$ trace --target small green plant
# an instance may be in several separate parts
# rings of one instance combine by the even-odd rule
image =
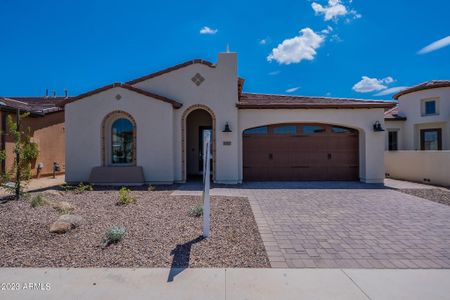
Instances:
[[[136,199],[130,194],[131,190],[125,187],[122,187],[119,191],[119,200],[117,204],[120,205],[126,205],[131,204],[136,202]]]
[[[195,217],[197,218],[202,216],[203,214],[203,206],[201,204],[197,204],[197,205],[191,208],[189,214],[191,217]]]
[[[0,180],[4,188],[9,192],[14,194],[15,199],[19,200],[24,194],[24,188],[28,183],[32,177],[31,165],[37,158],[39,154],[39,149],[38,144],[32,141],[32,135],[30,127],[27,127],[24,131],[21,127],[22,120],[28,117],[30,113],[28,112],[22,114],[18,111],[14,120],[11,114],[7,115],[6,122],[7,130],[2,133],[12,139],[14,143],[13,156],[14,162],[11,170],[5,172],[1,175]],[[6,151],[2,150],[0,153],[0,161],[6,160]]]
[[[93,190],[92,185],[88,183],[86,184],[82,182],[80,182],[78,186],[74,189],[74,191],[76,194],[80,194],[85,192],[87,191],[91,191]]]
[[[45,205],[48,201],[42,194],[38,194],[34,196],[33,196],[31,200],[31,207],[33,207],[33,208]]]
[[[65,183],[60,186],[65,192],[71,191],[74,191],[77,187],[77,186],[66,184],[68,183]]]
[[[106,230],[105,235],[102,241],[101,246],[104,248],[110,245],[111,244],[116,243],[122,240],[126,233],[126,228],[117,226],[115,226]]]
[[[61,207],[56,209],[60,215],[72,214],[72,213],[74,209],[71,207]]]

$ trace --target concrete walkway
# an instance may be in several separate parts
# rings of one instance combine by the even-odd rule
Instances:
[[[0,299],[118,299],[215,299],[219,300],[224,299],[335,299],[410,299],[447,299],[450,294],[450,270],[375,270],[353,269],[187,269],[178,274],[173,282],[166,282],[170,269],[11,269],[0,269]],[[15,291],[7,283],[14,283],[13,287],[20,287]]]

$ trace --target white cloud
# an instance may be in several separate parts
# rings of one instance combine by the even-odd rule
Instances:
[[[278,70],[268,73],[268,75],[275,76],[280,74],[281,72]]]
[[[410,87],[404,86],[400,86],[398,87],[394,87],[386,89],[376,94],[373,95],[376,96],[383,96],[393,94],[399,92],[408,88]]]
[[[268,40],[266,39],[261,39],[259,42],[260,45],[266,45],[268,42]]]
[[[266,58],[270,62],[274,60],[281,64],[285,64],[298,63],[304,60],[314,60],[316,53],[316,49],[318,49],[324,41],[325,37],[320,35],[316,33],[310,28],[305,28],[300,31],[298,36],[285,40],[275,48],[273,48],[271,54]]]
[[[430,44],[418,51],[418,54],[424,54],[432,52],[447,46],[450,45],[450,36],[448,36],[444,38],[436,41]]]
[[[200,29],[200,34],[208,34],[213,35],[217,33],[218,31],[218,29],[213,29],[207,26],[205,26]]]
[[[300,87],[292,87],[294,88],[290,88],[285,91],[285,92],[290,93],[292,93],[298,90]]]
[[[349,10],[342,2],[341,0],[328,0],[328,5],[322,5],[316,2],[312,2],[311,6],[317,16],[323,13],[325,21],[333,20],[337,20],[339,17],[349,15],[356,19],[363,17],[356,10],[352,9]],[[353,1],[348,1],[351,2]]]
[[[333,30],[334,29],[330,26],[327,26],[327,28],[322,30],[321,29],[321,33],[326,34],[328,34],[332,32]]]
[[[362,78],[359,82],[354,85],[352,89],[357,92],[361,93],[365,93],[384,90],[388,88],[387,85],[394,82],[394,80],[391,76],[382,79],[372,78],[366,76],[362,76]]]

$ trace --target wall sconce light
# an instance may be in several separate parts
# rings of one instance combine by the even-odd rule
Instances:
[[[221,132],[227,133],[231,133],[232,131],[230,128],[229,123],[228,125],[228,121],[225,125],[224,130]]]
[[[380,132],[385,131],[382,127],[379,121],[376,121],[373,126],[373,130],[376,132]]]

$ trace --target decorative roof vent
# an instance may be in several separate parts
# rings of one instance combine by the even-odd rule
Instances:
[[[205,79],[201,74],[197,73],[190,79],[198,86],[199,86],[203,83]]]

